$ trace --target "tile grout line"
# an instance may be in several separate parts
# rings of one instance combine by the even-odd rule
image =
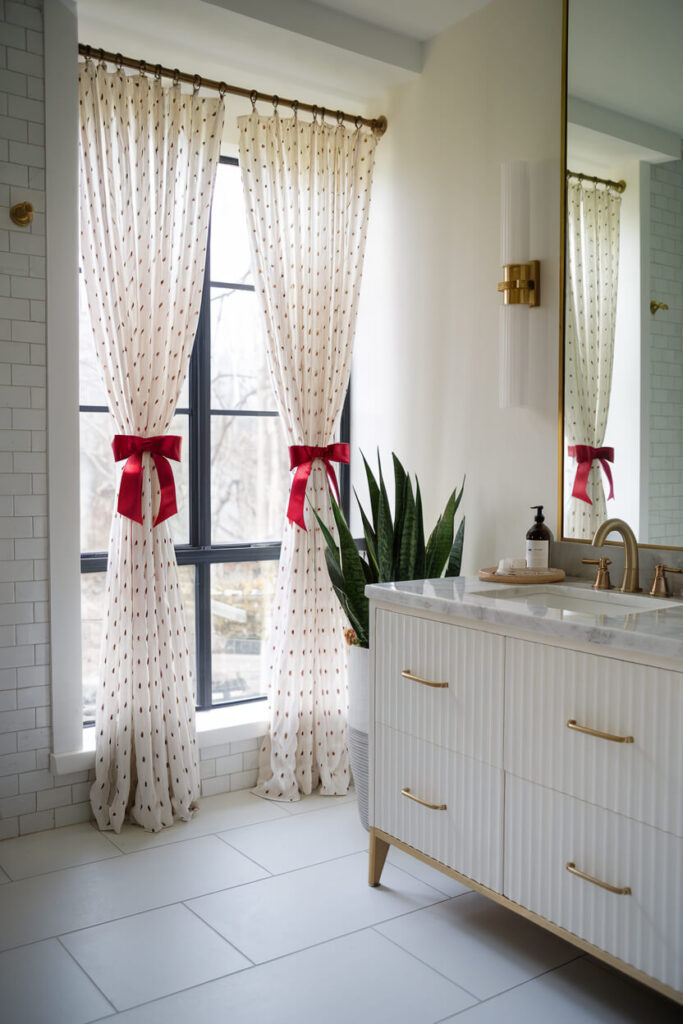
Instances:
[[[376,925],[371,928],[377,935],[386,940],[427,968],[447,981],[457,989],[465,993],[476,1001],[473,1005],[476,1005],[482,1001],[473,993],[462,985],[454,981],[437,968],[402,946],[395,940],[377,930],[378,926]]]
[[[110,999],[106,995],[97,983],[75,957],[69,949],[64,944],[59,936],[57,936],[56,940],[64,951],[68,955],[78,968],[97,990],[111,1007],[115,1015],[119,1012]]]
[[[482,1005],[522,987],[556,971],[563,969],[571,963],[584,958],[585,954],[579,953],[563,963],[548,969],[531,978],[513,985],[506,989],[480,1000],[477,1005]],[[451,1015],[437,1020],[432,1024],[446,1024],[455,1017],[466,1013],[475,1007],[467,1007]]]
[[[252,968],[256,963],[243,951],[234,943],[221,933],[211,924],[199,915],[193,908],[189,906],[184,901],[178,904],[183,907],[194,916],[203,924],[216,934],[223,941],[248,961]]]

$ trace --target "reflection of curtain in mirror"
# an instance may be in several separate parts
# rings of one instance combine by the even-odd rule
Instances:
[[[618,281],[621,196],[613,190],[584,181],[569,180],[567,184],[567,240],[565,362],[565,446],[584,445],[599,448],[603,443],[608,416],[612,378]],[[572,496],[570,485],[565,498],[565,537],[592,538],[595,529],[607,516],[601,464],[596,458],[591,465],[585,490],[592,503]],[[575,477],[576,463],[571,459],[571,479]]]

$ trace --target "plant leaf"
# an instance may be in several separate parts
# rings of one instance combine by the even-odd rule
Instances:
[[[465,525],[465,517],[463,517],[457,531],[451,550],[445,575],[447,577],[454,577],[460,575],[464,537]]]
[[[380,582],[392,581],[393,557],[393,541],[394,533],[391,512],[378,454],[380,485],[379,503],[377,527],[377,550]]]
[[[373,531],[376,533],[378,519],[379,497],[379,487],[375,477],[367,462],[363,453],[361,452],[366,472],[370,502],[373,526]]]
[[[394,508],[394,533],[392,579],[405,579],[399,573],[400,555],[406,508],[406,490],[407,476],[404,468],[395,453],[392,453],[394,476],[394,489],[395,493]]]
[[[377,555],[377,541],[376,534],[371,525],[364,510],[361,505],[355,490],[354,491],[362,520],[365,540],[370,562],[378,578],[379,569]]]
[[[344,580],[344,589],[349,610],[361,626],[363,632],[368,636],[369,630],[369,602],[364,592],[366,583],[366,578],[362,559],[343,514],[334,497],[330,495],[332,507],[339,536],[341,557],[341,567]],[[352,622],[357,633],[356,625]]]
[[[340,565],[340,556],[339,549],[334,538],[329,529],[315,509],[313,507],[312,503],[309,502],[314,515],[322,532],[328,548],[334,555],[336,562]]]
[[[419,483],[417,476],[415,480],[416,486],[415,508],[416,522],[416,550],[413,579],[421,579],[425,578],[426,563],[426,556],[423,515],[422,501]]]
[[[442,516],[440,517],[428,543],[426,551],[427,567],[427,578],[431,579],[440,577],[447,562],[453,542],[454,519],[456,498],[456,491],[453,491],[448,500]]]
[[[398,574],[396,579],[403,580],[411,580],[415,578],[415,566],[418,536],[417,526],[416,507],[409,478],[406,478],[406,496],[403,529],[399,554]]]

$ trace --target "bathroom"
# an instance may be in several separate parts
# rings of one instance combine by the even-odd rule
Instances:
[[[226,701],[221,679],[198,699],[197,728],[203,792],[198,813],[153,832],[132,824],[100,832],[92,819],[90,795],[95,773],[94,699],[84,725],[84,683],[97,670],[106,564],[105,542],[81,543],[84,522],[95,537],[109,534],[94,501],[114,503],[113,461],[100,490],[80,491],[104,446],[95,444],[102,400],[83,397],[83,359],[79,370],[78,43],[147,63],[237,85],[247,96],[226,95],[219,177],[239,173],[237,118],[250,115],[249,90],[324,107],[389,122],[376,144],[365,259],[356,322],[349,404],[339,440],[352,446],[349,480],[336,466],[343,495],[367,494],[361,450],[373,467],[379,450],[391,490],[391,452],[420,480],[426,526],[435,522],[454,486],[466,481],[457,520],[467,517],[461,571],[478,588],[477,570],[522,555],[534,505],[541,502],[553,536],[573,537],[563,520],[576,473],[562,428],[563,168],[626,182],[621,210],[638,208],[637,231],[622,234],[622,273],[638,273],[635,237],[644,231],[645,163],[651,180],[651,206],[680,218],[674,184],[683,124],[659,112],[621,107],[619,69],[633,69],[640,51],[657,55],[637,76],[640,94],[661,71],[666,96],[681,96],[680,68],[670,58],[682,35],[676,4],[612,0],[435,0],[419,5],[393,0],[137,0],[3,0],[0,27],[0,260],[2,400],[2,622],[0,738],[0,984],[9,1021],[182,1020],[363,1020],[429,1022],[452,1020],[677,1020],[681,984],[625,956],[600,957],[600,941],[549,931],[529,902],[522,915],[462,882],[462,864],[448,874],[393,844],[378,887],[368,887],[368,836],[359,823],[354,792],[281,801],[254,795],[263,740],[270,725],[266,699],[245,670]],[[590,590],[597,568],[580,560],[608,555],[612,583],[619,587],[626,545],[591,546],[591,533],[550,547],[550,564],[582,579],[582,600],[646,601],[657,563],[682,568],[673,434],[648,439],[645,427],[676,433],[676,406],[650,420],[651,405],[676,403],[676,372],[661,373],[660,339],[680,339],[681,249],[669,230],[661,232],[663,256],[629,293],[615,342],[614,432],[584,442],[614,448],[614,501],[606,501],[606,515],[627,520],[641,545],[639,555],[641,596]],[[257,617],[264,637],[270,620],[267,599],[234,611],[235,593],[260,573],[272,595],[277,557],[290,476],[282,453],[254,489],[280,486],[250,560],[200,567],[187,552],[178,557],[189,630],[194,629],[197,660],[216,658],[215,633],[245,665],[250,651],[240,615]],[[501,167],[513,160],[528,165],[528,251],[513,258],[540,263],[539,302],[526,315],[526,359],[511,368],[526,390],[521,404],[502,400],[501,319],[509,313],[501,297]],[[681,830],[644,811],[629,816],[672,844],[674,956],[681,963]],[[651,135],[635,141],[626,130],[602,157],[582,104],[610,108]],[[671,720],[681,703],[667,637],[658,653],[633,654],[624,678],[638,680],[633,666],[668,675]],[[179,509],[170,530],[190,530],[197,490],[185,464],[173,462]],[[601,40],[614,36],[626,50],[596,76],[602,95],[580,94],[589,75],[581,54],[604,57]],[[275,407],[268,394],[252,420],[261,445],[270,439]],[[675,573],[667,575],[673,599],[660,596],[662,622],[683,590]],[[27,201],[34,207],[30,225],[11,223],[9,207]],[[569,41],[566,163],[564,149],[565,33]],[[423,621],[442,626],[452,613],[422,607]],[[596,657],[583,634],[569,654]],[[190,615],[203,601],[208,635]],[[603,466],[595,462],[590,474],[609,492]],[[680,773],[668,776],[680,807]],[[257,114],[268,117],[273,106],[258,99]],[[351,499],[353,535],[363,531]],[[227,510],[221,529],[237,529]]]

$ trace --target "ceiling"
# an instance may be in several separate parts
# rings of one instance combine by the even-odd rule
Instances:
[[[346,0],[113,0],[77,0],[80,41],[209,77],[279,95],[311,100],[335,110],[339,107],[364,114],[370,112],[390,88],[414,78],[422,69],[424,41],[486,5],[490,0]]]
[[[683,0],[569,0],[568,92],[572,95],[683,136]]]

